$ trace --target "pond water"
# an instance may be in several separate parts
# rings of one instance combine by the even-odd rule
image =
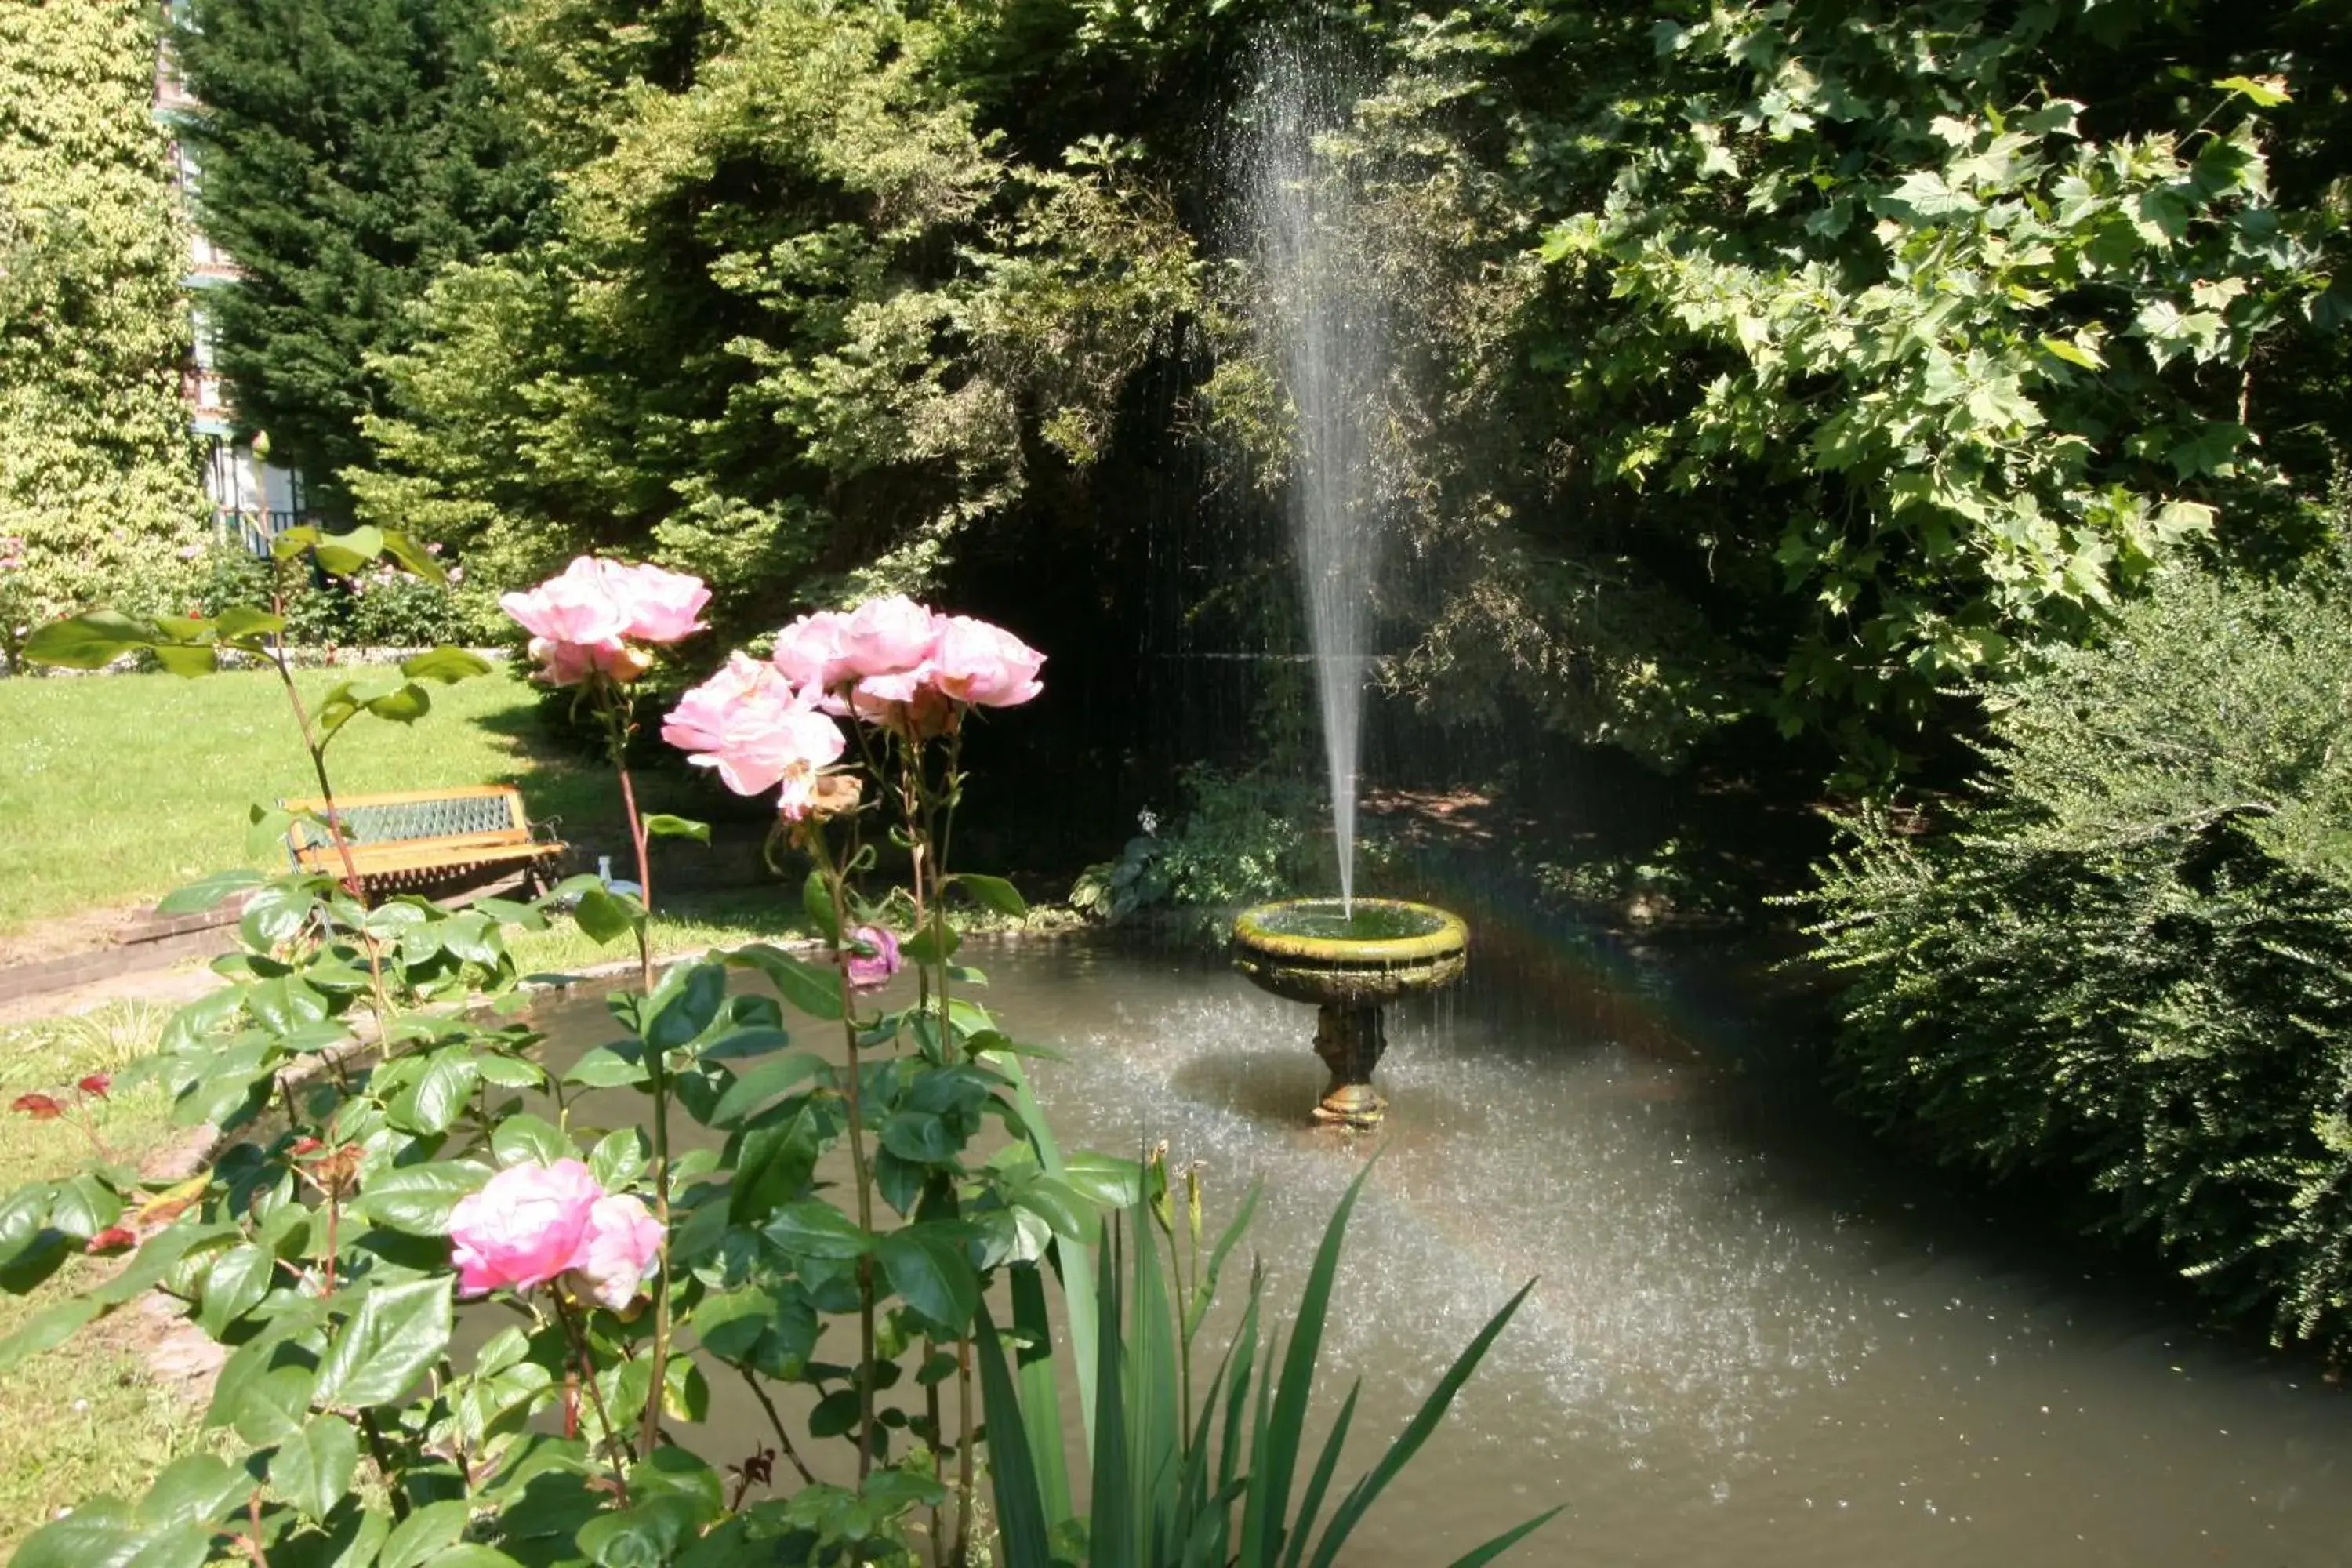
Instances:
[[[1448,1362],[1521,1282],[1541,1282],[1440,1431],[1375,1510],[1342,1561],[1355,1568],[1437,1564],[1554,1502],[1568,1510],[1507,1562],[1773,1565],[2336,1563],[2352,1548],[2352,1405],[2307,1363],[2200,1332],[2181,1294],[2021,1213],[1924,1182],[1819,1110],[1811,1075],[1773,1071],[1757,1029],[1713,1022],[1691,986],[1659,963],[1587,963],[1478,941],[1472,967],[1455,993],[1391,1009],[1382,1156],[1349,1233],[1327,1350],[1326,1412],[1363,1375],[1349,1474],[1368,1467]],[[992,981],[987,1000],[1015,1034],[1065,1053],[1032,1075],[1064,1145],[1127,1154],[1164,1137],[1175,1160],[1204,1163],[1213,1206],[1265,1180],[1255,1240],[1281,1300],[1297,1289],[1325,1219],[1372,1146],[1306,1124],[1324,1076],[1309,1049],[1314,1011],[1260,994],[1211,958],[1073,941],[968,946]],[[544,1013],[559,1061],[616,1032],[598,1004],[582,999]],[[752,1447],[751,1413],[720,1405],[713,1454]]]

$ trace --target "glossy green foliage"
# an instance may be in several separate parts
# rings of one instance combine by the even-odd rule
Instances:
[[[194,0],[173,46],[191,93],[199,102],[182,131],[200,170],[199,216],[206,236],[235,260],[242,275],[203,299],[246,427],[268,432],[278,461],[303,471],[320,499],[337,499],[336,474],[369,457],[361,421],[385,406],[385,382],[373,357],[403,350],[413,341],[407,312],[440,267],[516,247],[531,237],[552,193],[525,128],[497,90],[494,24],[504,0]]]
[[[188,317],[181,289],[188,254],[169,184],[165,137],[152,118],[157,8],[140,0],[91,0],[91,4],[10,5],[0,17],[0,541],[22,541],[22,565],[0,564],[0,657],[31,624],[100,603],[149,613],[179,610],[187,574],[180,553],[203,539],[207,517],[178,387],[188,342]],[[0,544],[0,563],[19,553]]]
[[[2261,588],[2180,575],[2125,612],[2106,651],[2063,655],[2005,696],[1982,783],[1925,836],[1877,820],[1859,827],[1853,847],[1820,869],[1818,955],[1843,983],[1841,1058],[1857,1104],[1908,1125],[1943,1153],[2000,1173],[2036,1172],[2083,1194],[2095,1223],[2144,1235],[2231,1310],[2340,1354],[2352,1344],[2352,1264],[2343,1246],[2352,1217],[2352,769],[2341,743],[2352,677],[2352,634],[2340,572],[2296,590]]]
[[[1964,680],[2014,673],[2027,647],[2096,637],[2109,605],[2145,584],[2154,563],[2218,552],[2278,561],[2310,548],[2326,455],[2308,434],[2336,417],[2306,368],[2340,334],[2341,294],[2329,289],[2341,228],[2312,154],[2333,132],[2341,65],[2294,16],[2246,23],[2221,5],[1853,5],[1800,0],[1633,9],[1555,2],[1470,6],[1392,31],[1392,78],[1358,105],[1350,157],[1397,257],[1399,332],[1419,388],[1405,403],[1423,435],[1404,514],[1438,561],[1416,612],[1429,629],[1396,673],[1442,714],[1526,715],[1671,762],[1706,731],[1750,715],[1832,736],[1855,776],[1882,776],[1950,712],[1937,694]]]

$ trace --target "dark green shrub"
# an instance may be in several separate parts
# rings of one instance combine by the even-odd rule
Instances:
[[[2102,1228],[2145,1234],[2234,1312],[2266,1313],[2274,1337],[2352,1350],[2352,761],[2342,743],[2352,691],[2352,624],[2340,572],[2298,591],[2183,577],[2128,611],[2103,650],[2065,652],[2002,697],[1987,773],[1945,832],[1907,837],[1884,817],[1856,826],[1853,847],[1820,869],[1820,955],[1845,978],[1841,1058],[1855,1100],[1920,1131],[1947,1155],[2002,1173],[2036,1170],[2089,1188]]]

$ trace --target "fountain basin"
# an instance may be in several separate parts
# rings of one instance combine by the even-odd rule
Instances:
[[[1359,1129],[1375,1128],[1384,1117],[1386,1103],[1369,1081],[1386,1044],[1381,1007],[1403,996],[1441,988],[1457,980],[1466,964],[1467,928],[1459,917],[1433,906],[1397,900],[1359,899],[1350,907],[1337,899],[1286,900],[1253,907],[1236,918],[1232,937],[1232,959],[1238,971],[1265,991],[1319,1008],[1314,1047],[1331,1072],[1331,1082],[1313,1113],[1318,1121]]]

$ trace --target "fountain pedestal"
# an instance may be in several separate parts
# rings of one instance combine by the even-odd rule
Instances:
[[[1401,900],[1360,899],[1350,908],[1335,900],[1299,900],[1256,906],[1236,919],[1232,940],[1234,963],[1260,988],[1319,1009],[1314,1047],[1331,1073],[1331,1081],[1313,1114],[1319,1121],[1356,1129],[1377,1127],[1387,1105],[1370,1080],[1386,1044],[1382,1007],[1402,996],[1447,986],[1459,977],[1466,963],[1467,926],[1456,916],[1431,906]]]

